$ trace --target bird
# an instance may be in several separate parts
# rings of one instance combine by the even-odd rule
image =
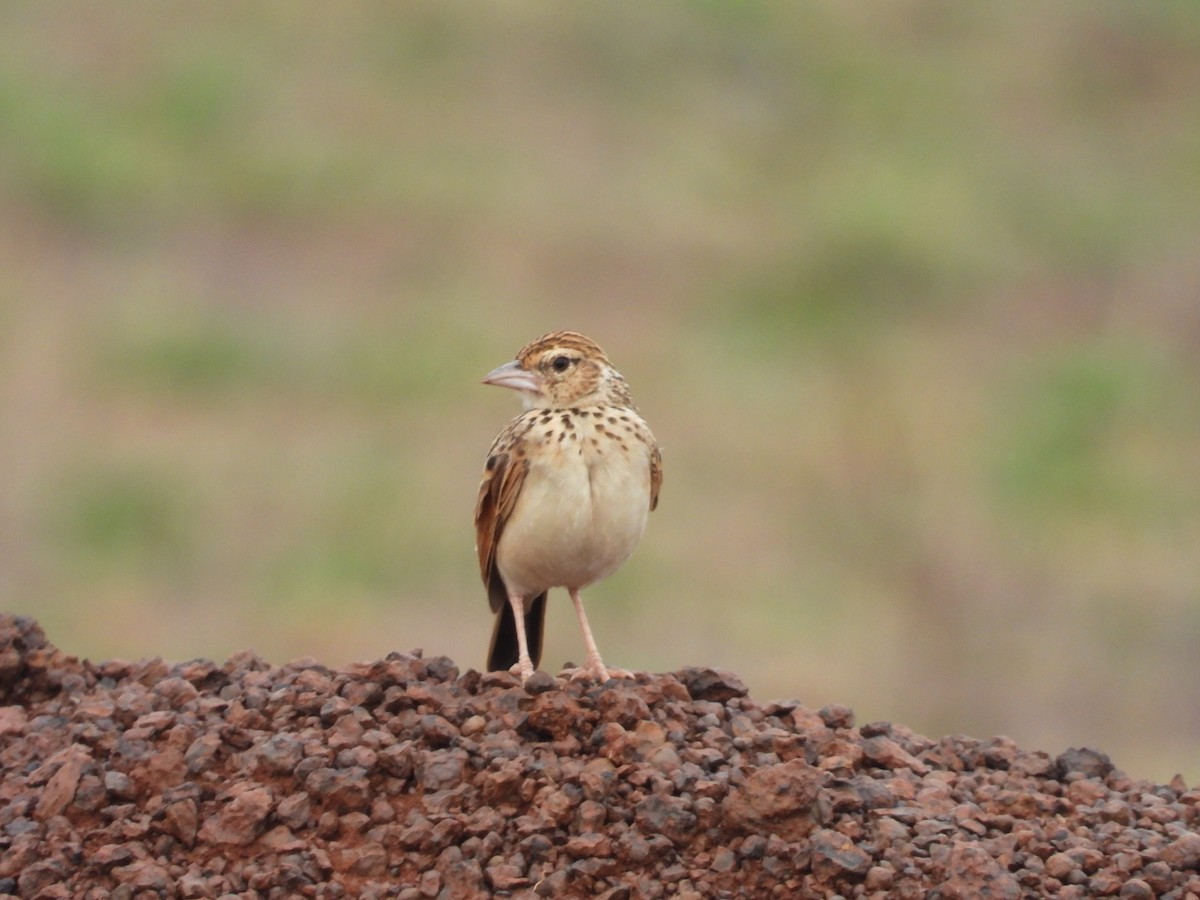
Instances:
[[[577,332],[555,330],[522,346],[514,359],[488,373],[482,383],[517,390],[525,410],[497,435],[487,454],[475,509],[476,548],[482,577],[495,620],[487,658],[487,671],[511,671],[525,681],[532,675],[541,659],[548,589],[566,587],[578,618],[586,649],[586,665],[569,673],[572,678],[591,678],[601,683],[630,673],[606,668],[585,614],[580,591],[612,574],[629,558],[644,532],[649,513],[657,507],[663,472],[661,452],[652,433],[635,406],[628,385],[595,341]]]

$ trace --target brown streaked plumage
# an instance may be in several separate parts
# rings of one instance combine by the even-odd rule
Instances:
[[[566,587],[572,599],[588,650],[585,671],[602,682],[609,677],[588,624],[579,591],[614,572],[632,552],[657,501],[662,479],[661,455],[651,432],[637,411],[627,385],[596,343],[580,333],[563,331],[547,334],[521,348],[514,360],[490,372],[483,382],[518,389],[526,409],[498,435],[487,455],[475,513],[476,543],[482,576],[496,620],[487,660],[488,670],[514,669],[527,679],[540,661],[547,590],[552,587]]]

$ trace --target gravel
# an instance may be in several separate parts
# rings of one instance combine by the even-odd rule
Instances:
[[[337,670],[306,659],[276,667],[248,652],[224,662],[82,661],[54,649],[34,620],[0,615],[0,894],[29,898],[285,898],[668,897],[1200,898],[1200,790],[1131,779],[1095,749],[1072,749],[1056,757],[1020,749],[1010,739],[928,738],[886,721],[857,726],[844,706],[813,710],[796,701],[758,704],[730,672],[698,668],[593,686],[540,673],[523,686],[508,674],[461,671],[448,659],[407,652]]]

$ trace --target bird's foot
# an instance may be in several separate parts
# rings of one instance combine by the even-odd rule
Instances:
[[[562,670],[561,675],[571,681],[592,681],[601,685],[611,679],[626,679],[633,680],[634,674],[627,670],[607,667],[599,657],[588,661],[587,665],[580,667],[567,667]]]
[[[618,668],[606,667],[605,671],[606,677],[602,680],[614,679],[635,681],[635,675],[632,671]]]
[[[517,663],[510,667],[509,672],[514,675],[520,678],[522,683],[526,682],[534,673],[535,669],[530,658],[522,658]]]

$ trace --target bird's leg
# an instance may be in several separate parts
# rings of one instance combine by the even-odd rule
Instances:
[[[609,670],[605,665],[601,657],[586,616],[579,591],[573,588],[567,588],[581,626],[587,654],[587,659],[582,671],[588,673],[599,682],[603,683],[613,676],[620,677],[632,677],[632,673],[622,670]]]
[[[519,656],[518,661],[510,670],[519,675],[523,682],[529,678],[534,672],[534,666],[528,651],[528,646],[524,618],[524,598],[515,594],[509,594],[509,602],[513,612],[518,645]]]

